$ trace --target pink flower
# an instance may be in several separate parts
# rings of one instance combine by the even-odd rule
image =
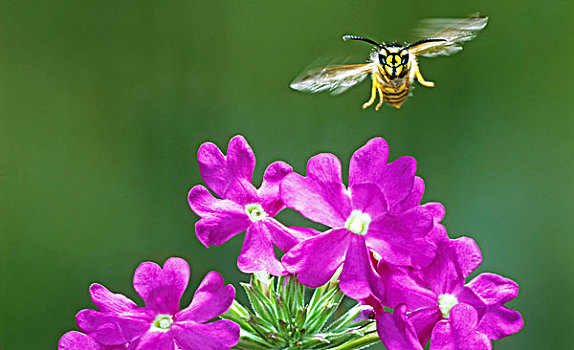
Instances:
[[[519,312],[504,307],[505,303],[518,295],[518,285],[512,280],[490,273],[481,274],[465,285],[465,279],[482,262],[481,254],[475,242],[469,238],[464,237],[454,240],[439,240],[436,257],[430,266],[418,270],[393,266],[383,263],[379,264],[378,270],[384,280],[386,295],[385,306],[393,308],[404,303],[407,313],[406,319],[414,327],[421,344],[425,344],[431,339],[431,350],[474,349],[489,349],[491,340],[499,339],[517,332],[523,327],[523,321]],[[382,321],[388,323],[388,316],[384,317]]]
[[[298,273],[299,282],[310,287],[317,287],[327,282],[342,263],[343,268],[339,278],[341,290],[351,298],[361,299],[373,294],[382,299],[383,289],[369,257],[370,249],[381,256],[384,261],[401,266],[426,266],[432,261],[436,247],[425,238],[432,231],[435,221],[432,210],[419,205],[424,185],[420,179],[415,180],[416,161],[410,157],[402,157],[388,164],[388,146],[382,138],[374,138],[356,152],[351,159],[349,173],[349,188],[342,183],[341,163],[333,154],[319,154],[309,159],[306,177],[293,173],[287,175],[281,185],[281,196],[287,206],[296,210],[306,217],[331,228],[331,230],[301,242],[286,253],[282,261],[289,273]]]
[[[279,186],[284,177],[292,172],[292,168],[284,162],[275,162],[266,169],[261,187],[257,190],[251,182],[256,159],[246,140],[241,135],[230,139],[227,156],[223,155],[217,146],[211,143],[203,143],[198,152],[199,171],[207,186],[222,199],[216,199],[203,185],[197,185],[190,190],[188,198],[191,209],[201,218],[195,226],[198,239],[207,247],[211,245],[220,245],[241,232],[247,231],[237,264],[239,269],[246,273],[265,271],[273,275],[284,275],[286,271],[275,256],[274,245],[284,252],[288,250],[313,231],[286,227],[274,219],[275,215],[285,207],[279,196]]]
[[[239,341],[239,326],[230,320],[218,320],[210,323],[206,322],[224,313],[232,304],[235,294],[233,286],[224,284],[222,277],[216,272],[208,273],[198,288],[190,305],[186,309],[179,310],[180,299],[188,284],[190,273],[188,264],[181,258],[170,258],[165,263],[163,269],[153,262],[144,262],[136,270],[134,277],[134,288],[145,302],[146,307],[139,307],[131,300],[120,294],[115,294],[99,284],[90,285],[90,296],[99,310],[81,310],[76,317],[77,325],[84,334],[73,332],[66,333],[59,342],[59,349],[100,349],[105,350],[120,349],[129,344],[129,349],[139,350],[150,349],[164,350],[185,349],[229,349]]]

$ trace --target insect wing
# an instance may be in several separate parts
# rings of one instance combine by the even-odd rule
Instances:
[[[419,45],[414,45],[408,50],[415,55],[419,55],[427,57],[432,57],[440,55],[450,55],[458,52],[462,50],[462,43],[474,39],[480,30],[486,26],[488,19],[486,16],[479,16],[465,19],[431,19],[423,20],[417,32],[418,36],[427,39],[445,39],[442,41],[435,41],[423,42]],[[437,32],[438,28],[444,28],[442,29]]]
[[[290,88],[300,91],[313,93],[330,90],[332,94],[339,94],[347,90],[353,86],[364,80],[374,67],[371,62],[366,64],[352,65],[334,65],[311,70],[296,79],[290,84]]]

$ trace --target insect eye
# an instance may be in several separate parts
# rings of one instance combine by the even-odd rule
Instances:
[[[386,56],[382,54],[379,54],[379,59],[380,63],[384,65],[385,63],[386,65]]]

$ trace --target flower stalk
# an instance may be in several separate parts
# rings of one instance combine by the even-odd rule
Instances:
[[[346,308],[348,300],[340,290],[337,283],[330,282],[320,287],[313,289],[304,286],[291,276],[272,278],[264,274],[254,274],[249,283],[242,284],[248,298],[250,307],[246,307],[235,301],[229,310],[220,317],[236,322],[241,328],[240,342],[233,349],[289,349],[293,350],[314,349],[361,349],[380,342],[376,329],[373,310],[368,306],[357,304],[350,308]]]

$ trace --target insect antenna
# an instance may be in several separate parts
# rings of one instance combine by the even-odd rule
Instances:
[[[409,49],[425,43],[432,42],[436,42],[447,41],[447,39],[439,38],[426,38],[413,43],[404,48],[407,49]]]
[[[383,46],[382,45],[370,39],[364,37],[352,35],[345,35],[341,38],[345,41],[354,40],[359,41],[363,41],[371,44],[378,47],[380,50]]]

